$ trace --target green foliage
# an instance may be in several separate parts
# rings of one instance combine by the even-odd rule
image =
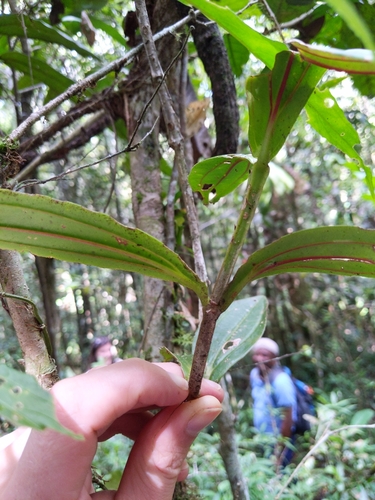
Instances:
[[[254,77],[250,77],[247,81],[246,88],[248,96],[249,112],[249,144],[253,155],[258,158],[263,150],[267,161],[269,161],[276,155],[283,145],[297,118],[324,72],[315,66],[302,62],[299,56],[292,52],[282,51],[276,57],[275,64],[273,70]]]
[[[251,255],[245,264],[241,266],[225,292],[224,297],[232,297],[241,291],[246,283],[262,277],[288,272],[320,272],[345,275],[359,275],[373,277],[375,272],[374,261],[374,254],[375,236],[374,231],[348,226],[338,226],[334,227],[323,227],[295,232],[285,236]]]
[[[273,67],[276,55],[287,48],[284,44],[270,39],[262,35],[240,19],[230,8],[221,6],[208,0],[195,0],[187,2],[191,5],[199,9],[202,13],[215,22],[224,29],[246,47],[248,51],[260,60],[270,69]]]
[[[201,193],[204,204],[215,203],[238,187],[243,182],[247,179],[252,166],[251,159],[248,155],[225,155],[207,159],[200,162],[194,166],[189,175],[189,182],[193,190]]]
[[[104,214],[91,212],[78,205],[67,202],[60,202],[44,196],[31,196],[0,189],[0,200],[2,207],[0,218],[0,239],[2,248],[21,251],[30,250],[37,255],[116,269],[140,272],[147,275],[167,280],[174,280],[196,291],[202,302],[206,302],[206,286],[199,279],[177,255],[156,239],[139,230],[123,226]],[[25,233],[29,241],[25,241]]]
[[[219,382],[224,375],[229,370],[240,360],[247,355],[253,345],[262,335],[266,326],[267,301],[266,297],[258,296],[257,297],[247,298],[233,302],[230,306],[220,317],[216,325],[206,366],[205,377]],[[193,345],[193,351],[199,334],[197,330]]]
[[[51,26],[44,21],[32,20],[27,16],[19,16],[15,14],[3,15],[0,16],[0,34],[10,36],[24,37],[26,29],[27,38],[39,40],[59,45],[75,51],[85,57],[96,57],[93,53],[89,51],[82,45],[62,31],[55,27]]]
[[[42,60],[36,57],[32,57],[16,52],[5,52],[0,55],[0,60],[16,71],[20,71],[27,75],[31,70],[34,83],[45,83],[50,89],[49,98],[51,99],[64,92],[68,87],[74,83],[71,79],[63,75],[58,71],[54,70],[51,66]]]
[[[51,429],[81,440],[81,436],[75,434],[65,428],[56,420],[54,406],[52,396],[46,391],[39,386],[35,378],[22,372],[11,369],[4,364],[0,364],[0,417],[8,421],[16,426],[26,426],[34,428],[38,430]]]
[[[223,38],[226,48],[233,73],[238,77],[242,74],[244,64],[248,61],[249,57],[249,52],[244,45],[231,35],[225,34]]]
[[[326,0],[326,3],[330,5],[340,16],[347,24],[361,41],[362,41],[365,47],[372,51],[375,51],[375,43],[374,38],[371,32],[368,24],[366,23],[350,0]]]
[[[317,404],[318,416],[312,434],[300,439],[296,445],[296,454],[292,463],[281,475],[276,473],[275,462],[270,452],[275,443],[272,436],[258,434],[251,426],[252,419],[251,410],[243,409],[239,412],[236,426],[238,435],[237,439],[240,455],[240,464],[247,482],[250,498],[257,500],[268,498],[291,500],[314,500],[326,498],[338,500],[354,498],[375,498],[375,488],[371,478],[373,467],[371,458],[375,448],[374,431],[355,427],[367,422],[372,410],[356,411],[355,406],[348,400],[341,400],[333,393]],[[216,433],[200,434],[193,446],[191,456],[191,479],[197,483],[204,498],[219,500],[232,500],[232,495],[221,459],[217,451],[221,437]],[[303,464],[298,470],[296,479],[287,484],[291,475],[301,460]],[[324,442],[321,437],[327,438]]]

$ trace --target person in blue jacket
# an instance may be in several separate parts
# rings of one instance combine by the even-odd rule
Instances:
[[[297,407],[296,390],[290,375],[283,370],[278,360],[280,346],[272,339],[264,337],[259,339],[252,348],[252,357],[256,366],[251,370],[250,377],[251,392],[253,401],[253,411],[254,425],[258,431],[274,435],[278,437],[287,438],[293,443],[294,439],[293,432],[297,414]],[[280,445],[274,447],[278,465],[286,466],[292,458],[293,454],[292,448],[285,445],[285,439],[280,439]]]

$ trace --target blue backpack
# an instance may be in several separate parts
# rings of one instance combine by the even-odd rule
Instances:
[[[314,392],[313,389],[302,381],[293,377],[289,368],[285,367],[280,367],[271,371],[270,376],[270,381],[271,385],[279,373],[284,372],[289,375],[296,389],[297,411],[297,418],[295,425],[294,434],[302,435],[311,430],[311,425],[309,421],[303,417],[305,414],[315,416],[315,409],[312,396]]]

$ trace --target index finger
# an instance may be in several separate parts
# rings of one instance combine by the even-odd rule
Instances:
[[[155,406],[161,407],[175,405],[184,401],[188,393],[188,385],[186,380],[180,375],[167,371],[156,365],[137,358],[132,358],[103,368],[92,370],[84,374],[58,382],[53,388],[52,392],[57,403],[57,411],[60,421],[71,428],[72,424],[77,424],[76,432],[84,432],[96,431],[109,425],[123,414],[131,410]]]

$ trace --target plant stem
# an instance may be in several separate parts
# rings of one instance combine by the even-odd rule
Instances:
[[[189,380],[189,393],[188,400],[194,399],[198,397],[209,351],[216,323],[221,313],[218,305],[211,300],[203,309],[203,315],[198,338],[194,352],[193,360]]]
[[[235,230],[225,256],[215,284],[212,295],[212,299],[215,303],[220,304],[223,293],[229,281],[249,228],[253,218],[266,180],[269,174],[269,167],[266,161],[259,159],[254,165],[250,175],[244,199]]]

